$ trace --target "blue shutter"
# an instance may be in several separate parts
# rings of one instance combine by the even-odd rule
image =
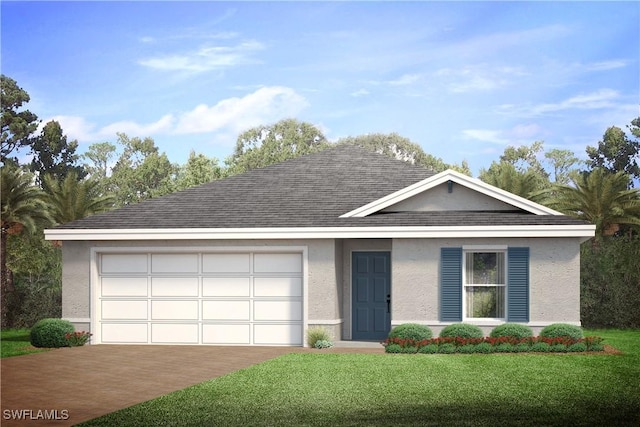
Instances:
[[[508,247],[508,253],[507,291],[508,297],[507,305],[508,315],[508,321],[513,322],[529,322],[529,247]]]
[[[462,248],[441,248],[441,266],[440,270],[441,278],[440,301],[440,320],[458,322],[462,320]]]

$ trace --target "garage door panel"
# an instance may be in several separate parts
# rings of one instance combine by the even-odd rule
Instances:
[[[272,321],[276,320],[281,321],[298,321],[302,320],[302,305],[300,301],[254,301],[254,320],[259,321]]]
[[[205,277],[203,280],[203,297],[250,297],[250,286],[251,280],[249,277],[223,278],[211,278]]]
[[[174,344],[196,344],[199,342],[198,337],[198,323],[184,324],[175,324],[153,323],[151,325],[151,343]]]
[[[251,344],[250,329],[250,324],[203,324],[203,344]]]
[[[203,254],[203,273],[250,273],[250,253],[237,253],[235,254]]]
[[[146,273],[148,269],[147,262],[147,254],[103,254],[101,257],[101,273]]]
[[[300,254],[280,254],[256,253],[254,256],[254,272],[259,273],[300,273],[302,270],[302,258]]]
[[[203,320],[215,320],[238,321],[242,320],[246,321],[250,321],[250,301],[218,300],[220,301],[203,301]]]
[[[142,324],[138,323],[101,323],[101,341],[105,343],[148,343],[148,330],[146,322]]]
[[[113,300],[103,300],[101,306],[101,318],[107,320],[146,320],[148,316],[148,307],[147,300],[135,300],[131,301]]]
[[[101,277],[101,296],[106,297],[146,297],[148,293],[147,286],[147,277],[134,278],[136,277],[129,278],[115,277]]]
[[[165,278],[153,277],[151,280],[151,294],[155,297],[197,297],[199,293],[198,288],[198,277],[182,278]]]
[[[153,300],[151,304],[152,320],[198,320],[198,300],[176,301]]]
[[[269,345],[273,344],[280,345],[302,345],[302,326],[294,324],[267,324],[263,325],[254,325],[254,344],[261,345]]]
[[[188,248],[134,253],[135,249],[126,248],[120,253],[97,253],[98,280],[93,292],[97,316],[96,343],[153,344],[280,345],[303,345],[303,258],[301,253],[281,252],[266,247],[255,252],[217,252],[217,250],[193,252]]]
[[[152,267],[152,273],[198,273],[198,254],[152,254],[152,259],[151,263]]]
[[[298,297],[302,296],[302,279],[298,277],[293,277],[289,278],[283,277],[285,278],[254,278],[254,295],[257,297]]]

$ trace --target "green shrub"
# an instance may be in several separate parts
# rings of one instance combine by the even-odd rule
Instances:
[[[47,318],[39,321],[31,328],[30,335],[30,342],[34,347],[49,348],[67,347],[69,344],[65,336],[67,334],[72,333],[76,330],[69,321],[55,318]]]
[[[445,343],[438,346],[438,353],[445,354],[452,354],[456,352],[456,347],[454,344],[450,343]]]
[[[438,352],[438,345],[434,344],[428,344],[424,346],[423,346],[418,349],[418,353],[427,354],[434,354]]]
[[[448,337],[457,338],[455,337],[464,338],[483,338],[484,334],[480,328],[474,325],[469,324],[465,323],[458,323],[456,324],[449,325],[442,329],[439,335],[441,338]]]
[[[467,354],[471,354],[476,352],[476,345],[472,344],[467,344],[457,347],[457,351],[458,353]]]
[[[401,353],[402,351],[402,347],[398,344],[390,344],[385,346],[385,352],[388,353]]]
[[[406,324],[398,325],[391,330],[387,338],[411,339],[416,341],[420,341],[430,339],[433,335],[431,330],[428,326],[412,323],[408,323]]]
[[[418,352],[418,347],[414,346],[404,346],[406,347],[401,347],[401,349],[400,353],[407,354],[414,354]]]
[[[490,343],[484,342],[483,343],[477,344],[475,347],[476,353],[489,354],[494,352],[494,348]]]
[[[572,325],[563,323],[557,323],[549,325],[543,328],[539,335],[542,337],[548,338],[569,337],[575,340],[579,340],[583,338],[583,333],[581,328],[577,326]]]
[[[604,351],[604,346],[601,344],[594,344],[589,347],[588,351],[592,351],[597,352]]]
[[[499,353],[509,353],[514,352],[514,345],[509,343],[502,343],[495,346],[495,351]]]
[[[535,352],[549,352],[551,347],[548,343],[542,342],[538,342],[536,343],[535,343],[531,346],[530,351]]]
[[[325,328],[317,326],[318,327],[312,327],[307,330],[307,342],[309,346],[315,348],[316,342],[321,341],[327,341],[331,342],[331,337],[329,333]]]
[[[550,346],[550,352],[562,353],[567,352],[567,345],[563,344],[554,344]]]
[[[531,349],[531,345],[527,343],[520,343],[514,346],[514,352],[529,352]]]
[[[314,345],[314,348],[319,349],[329,348],[333,346],[333,344],[331,341],[327,340],[317,340]]]
[[[520,339],[523,338],[533,337],[533,332],[531,328],[526,325],[514,323],[506,323],[496,327],[491,331],[490,336],[494,338],[505,337],[511,337]]]
[[[587,351],[587,347],[585,343],[579,342],[580,343],[575,343],[569,346],[567,349],[568,352],[583,352]]]

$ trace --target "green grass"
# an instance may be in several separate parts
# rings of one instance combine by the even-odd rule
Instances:
[[[606,343],[626,353],[622,355],[563,354],[559,355],[389,355],[291,354],[86,422],[86,426],[282,426],[294,426],[450,425],[487,426],[504,425],[535,426],[640,425],[640,331],[586,331],[588,335],[598,334],[606,339]]]
[[[0,332],[0,357],[2,358],[46,351],[49,349],[42,349],[31,346],[30,341],[30,329],[9,329]]]

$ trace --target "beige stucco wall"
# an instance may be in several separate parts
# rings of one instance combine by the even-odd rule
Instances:
[[[392,254],[392,325],[407,322],[417,322],[427,324],[437,333],[445,324],[439,323],[439,260],[441,247],[462,247],[466,245],[492,245],[525,246],[530,248],[530,324],[537,333],[544,325],[556,322],[580,323],[580,283],[579,240],[572,238],[552,238],[548,239],[534,238],[524,239],[394,239]],[[488,322],[479,325],[488,333],[495,324]]]
[[[341,257],[336,264],[336,255],[342,256],[341,252],[342,248],[337,248],[333,239],[316,239],[314,240],[280,240],[204,241],[199,240],[187,241],[155,241],[77,242],[67,241],[63,243],[63,271],[62,276],[63,288],[62,297],[63,309],[62,316],[72,321],[78,329],[89,330],[89,324],[85,321],[91,317],[90,307],[91,303],[90,291],[91,275],[91,248],[150,248],[187,247],[217,248],[235,246],[233,247],[293,246],[297,247],[306,246],[308,250],[308,311],[306,315],[310,325],[317,324],[326,325],[339,334],[342,317],[342,287],[336,284],[342,281]]]
[[[448,193],[448,184],[444,183],[384,209],[383,212],[437,211],[499,210],[515,210],[514,206],[510,205],[453,182],[452,193]]]
[[[458,247],[468,245],[530,246],[530,325],[537,331],[546,324],[557,322],[580,323],[579,304],[579,240],[571,238],[530,239],[350,239],[284,240],[200,241],[88,242],[63,242],[63,317],[73,320],[77,329],[89,330],[86,320],[90,318],[90,256],[92,247],[151,248],[182,247],[221,247],[306,246],[308,250],[308,310],[306,314],[309,326],[320,325],[330,330],[337,339],[351,339],[351,257],[353,251],[391,251],[392,325],[409,321],[427,324],[437,333],[444,325],[439,322],[439,260],[441,247]],[[488,333],[494,325],[480,325]]]

